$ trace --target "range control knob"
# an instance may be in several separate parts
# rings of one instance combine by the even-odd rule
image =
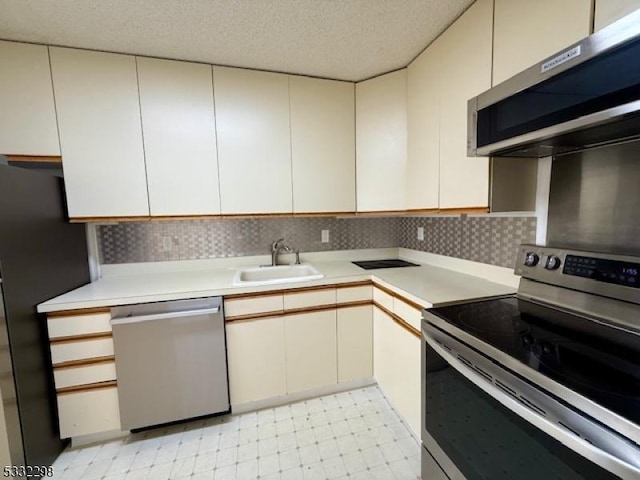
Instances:
[[[546,270],[555,270],[559,268],[561,264],[561,262],[560,258],[554,255],[550,255],[547,259],[545,266]]]
[[[527,252],[525,258],[524,264],[531,267],[537,265],[539,261],[539,256],[534,252]]]

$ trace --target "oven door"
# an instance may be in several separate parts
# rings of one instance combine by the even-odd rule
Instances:
[[[589,419],[488,358],[423,320],[423,340],[422,351],[423,457],[432,456],[451,479],[500,479],[537,480],[541,478],[569,480],[586,479],[593,480],[623,478],[640,479],[640,448],[620,435]]]

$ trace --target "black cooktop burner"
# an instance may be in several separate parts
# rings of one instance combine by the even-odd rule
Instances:
[[[502,298],[436,308],[428,310],[456,327],[506,353],[531,368],[640,425],[640,335],[595,322],[584,317],[542,306],[513,296]]]
[[[389,268],[406,267],[414,267],[419,265],[399,259],[382,259],[384,260],[361,261],[357,261],[351,262],[354,264],[366,270],[375,269]]]

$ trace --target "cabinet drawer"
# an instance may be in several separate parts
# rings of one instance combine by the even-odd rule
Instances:
[[[60,430],[60,438],[68,438],[85,435],[116,430],[120,430],[120,419],[117,386],[57,395]]]
[[[97,313],[77,315],[61,316],[52,316],[48,317],[47,322],[49,338],[55,338],[94,333],[107,332],[111,331],[111,327],[110,322],[111,316],[110,312],[105,312],[101,313]]]
[[[54,377],[56,389],[101,382],[115,380],[116,378],[116,370],[114,361],[67,368],[58,368],[54,369]]]
[[[269,312],[280,312],[283,308],[283,295],[269,295],[250,298],[229,299],[224,301],[225,316],[229,317]]]
[[[336,297],[338,304],[342,303],[346,303],[358,301],[362,301],[371,300],[373,296],[373,287],[370,285],[363,286],[352,287],[342,288],[337,288]]]
[[[74,342],[70,342],[55,344],[51,345],[52,364],[56,364],[69,361],[109,356],[114,355],[113,341],[111,337],[91,340],[85,340]]]
[[[373,292],[373,297],[374,301],[388,310],[393,312],[393,297],[387,293],[379,289],[374,287]]]
[[[324,290],[309,291],[297,293],[288,293],[284,295],[284,306],[285,310],[302,308],[325,305],[334,305],[336,302],[336,289],[334,288],[322,289]]]
[[[393,312],[400,317],[406,322],[417,330],[421,330],[421,325],[422,311],[415,308],[409,305],[398,298],[393,298]]]

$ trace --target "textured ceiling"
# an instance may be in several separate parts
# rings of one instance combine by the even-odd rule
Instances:
[[[355,81],[367,78],[405,66],[467,8],[475,0],[159,0],[0,0],[0,39],[15,40],[162,57]]]

